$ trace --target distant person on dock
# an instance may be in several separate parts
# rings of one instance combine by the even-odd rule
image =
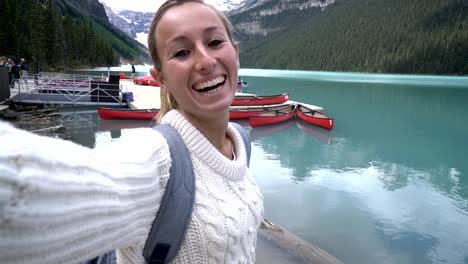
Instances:
[[[237,82],[237,87],[236,92],[240,93],[244,92],[243,91],[244,84],[246,84],[246,81],[245,83],[239,75]]]
[[[16,67],[13,60],[9,58],[7,60],[6,67],[8,68],[9,84],[10,88],[14,88],[14,84],[15,74]]]
[[[138,129],[139,136],[125,142],[117,140],[108,145],[89,149],[65,140],[38,136],[0,122],[0,136],[2,143],[0,150],[0,257],[2,264],[19,263],[79,263],[117,248],[117,263],[146,263],[142,253],[152,224],[158,212],[170,174],[172,160],[168,144],[162,134],[151,128]],[[232,35],[231,24],[224,14],[213,7],[198,0],[167,0],[156,13],[149,30],[148,45],[155,66],[149,72],[161,85],[161,108],[158,117],[159,123],[171,126],[181,137],[189,152],[195,178],[195,200],[189,224],[181,247],[172,263],[255,263],[257,232],[263,219],[263,198],[247,165],[248,155],[242,135],[229,120],[229,108],[235,96],[239,65],[239,48]]]
[[[134,80],[136,71],[135,67],[132,63],[131,65],[131,80]]]
[[[26,63],[24,58],[23,57],[20,61],[19,69],[20,69],[21,74],[21,78],[26,86],[27,86],[28,82],[28,67]]]

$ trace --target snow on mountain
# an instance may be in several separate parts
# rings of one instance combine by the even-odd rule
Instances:
[[[141,43],[147,46],[147,38],[148,30],[155,12],[157,8],[164,2],[151,0],[151,3],[154,7],[154,3],[157,2],[154,12],[143,12],[139,10],[153,10],[148,6],[152,6],[144,2],[147,0],[133,0],[129,6],[127,1],[117,0],[99,0],[103,5],[110,22],[110,23]],[[247,0],[207,0],[206,2],[225,12],[234,10],[241,7]],[[123,2],[127,2],[127,5],[122,5]]]
[[[238,8],[242,6],[246,1],[247,0],[223,0],[221,1],[217,0],[214,0],[210,1],[205,1],[208,3],[214,6],[219,10],[224,11],[230,11]]]

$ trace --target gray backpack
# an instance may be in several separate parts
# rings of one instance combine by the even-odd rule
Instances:
[[[172,159],[172,163],[170,171],[170,175],[165,192],[163,196],[159,210],[150,230],[150,232],[143,251],[143,256],[148,264],[158,264],[171,262],[176,256],[184,240],[187,228],[190,221],[193,207],[195,192],[195,178],[193,172],[193,166],[191,161],[189,152],[179,133],[171,125],[161,124],[153,128],[159,132],[164,136],[169,146]],[[117,264],[115,250],[97,257],[81,264]],[[241,134],[247,153],[247,165],[249,166],[251,150],[250,139],[246,130],[237,123],[230,122]]]

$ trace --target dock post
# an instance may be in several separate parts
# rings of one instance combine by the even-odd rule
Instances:
[[[6,67],[0,67],[0,102],[2,102],[5,100],[9,99],[11,95],[10,92],[9,81],[8,76],[8,72]]]

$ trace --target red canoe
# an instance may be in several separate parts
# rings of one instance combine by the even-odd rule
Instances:
[[[281,104],[285,102],[289,99],[289,94],[287,93],[283,93],[285,94],[271,95],[236,95],[231,105],[234,106],[247,106],[262,105]]]
[[[262,107],[240,108],[235,108],[231,107],[229,111],[230,116],[230,120],[248,119],[251,116],[260,114],[264,112],[266,108]]]
[[[121,72],[120,71],[119,78],[120,76],[120,80],[127,80],[132,78],[127,76],[126,77],[125,73]]]
[[[151,120],[159,113],[159,109],[125,109],[105,108],[99,107],[97,110],[99,115],[102,119],[109,120]]]
[[[255,127],[267,125],[276,124],[290,119],[294,117],[296,110],[296,106],[295,104],[291,104],[280,108],[278,108],[270,111],[266,111],[261,114],[253,116],[250,117],[249,120],[251,127]]]
[[[270,111],[282,108],[289,105],[290,104],[284,104],[282,105],[269,105],[247,106],[232,106],[229,108],[230,114],[230,120],[250,119],[249,118],[249,117],[261,114],[266,111]]]
[[[312,124],[328,130],[332,130],[334,123],[334,119],[328,116],[321,112],[314,110],[311,109],[301,104],[299,104],[297,108],[296,115],[297,113],[298,118],[310,124]]]
[[[156,86],[160,86],[160,84],[151,76],[142,76],[144,77],[136,78],[132,81],[136,84],[143,85]]]

